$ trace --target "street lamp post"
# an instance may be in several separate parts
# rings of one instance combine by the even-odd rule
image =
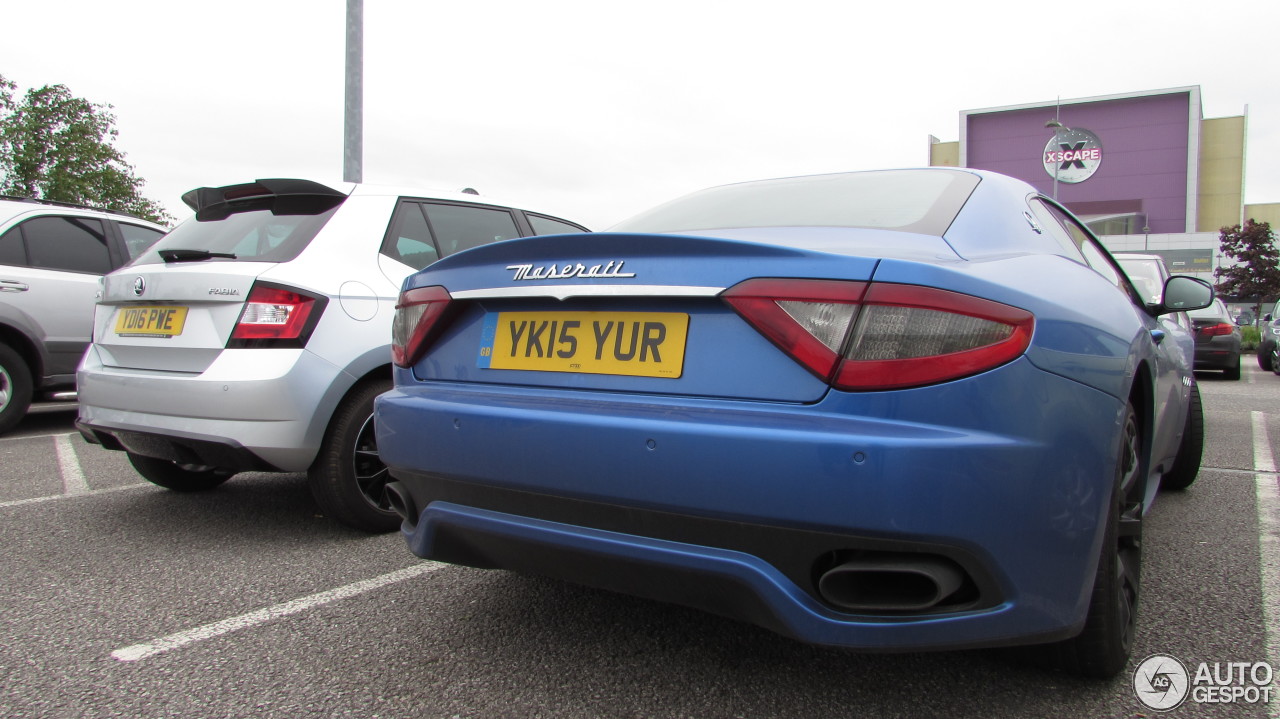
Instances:
[[[1046,122],[1044,127],[1053,129],[1054,133],[1055,142],[1061,145],[1061,139],[1063,134],[1071,130],[1061,123],[1057,117],[1055,118]],[[1058,198],[1058,188],[1059,180],[1058,175],[1061,162],[1055,162],[1053,178],[1053,186],[1052,197],[1056,202]]]
[[[363,181],[363,0],[347,0],[345,60],[344,137],[343,160],[343,178],[345,182],[359,183]]]

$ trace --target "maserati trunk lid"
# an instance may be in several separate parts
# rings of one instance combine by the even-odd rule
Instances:
[[[862,241],[834,242],[830,233],[807,233],[802,228],[788,234],[794,245],[728,238],[614,234],[528,238],[479,248],[448,258],[406,280],[405,289],[442,285],[452,297],[452,320],[413,371],[419,380],[794,402],[817,402],[829,388],[827,381],[804,367],[741,317],[724,296],[744,282],[765,278],[834,283],[855,293],[871,279],[879,261],[862,233],[845,230],[841,235],[862,234]],[[959,261],[940,238],[915,237],[899,254]]]

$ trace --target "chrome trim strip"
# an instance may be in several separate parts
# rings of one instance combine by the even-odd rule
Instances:
[[[465,290],[450,293],[451,297],[458,299],[483,299],[533,297],[550,297],[561,300],[573,297],[618,297],[641,296],[684,297],[714,297],[724,291],[724,287],[640,285],[545,285],[533,286],[505,287]]]

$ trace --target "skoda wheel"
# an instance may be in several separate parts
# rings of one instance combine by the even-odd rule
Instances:
[[[364,383],[354,388],[340,404],[327,430],[320,452],[308,473],[309,484],[314,498],[324,514],[348,526],[368,532],[388,532],[400,527],[401,519],[393,510],[386,492],[390,474],[379,458],[374,428],[373,407],[375,397],[392,388],[389,379]]]

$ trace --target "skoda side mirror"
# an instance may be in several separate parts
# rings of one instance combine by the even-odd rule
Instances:
[[[1173,276],[1166,281],[1162,297],[1162,306],[1161,313],[1186,311],[1205,308],[1211,304],[1214,298],[1214,291],[1212,286],[1204,280],[1187,276]]]

